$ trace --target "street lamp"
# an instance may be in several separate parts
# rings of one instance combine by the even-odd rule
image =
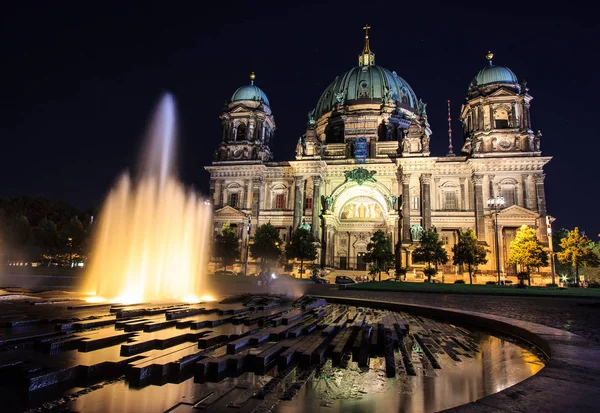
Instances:
[[[252,216],[250,215],[249,217],[247,233],[246,247],[245,262],[244,275],[247,276],[249,252],[249,247],[250,235],[252,223]]]
[[[497,271],[498,285],[501,285],[500,263],[499,242],[498,217],[500,210],[504,207],[505,203],[504,197],[500,196],[496,196],[488,199],[487,203],[489,208],[494,210],[495,216],[495,229],[496,235],[495,239],[496,259]]]
[[[555,284],[555,273],[554,256],[553,245],[552,226],[552,222],[556,219],[548,215],[546,215],[547,230],[549,243],[550,255],[550,260],[552,280],[552,284]]]

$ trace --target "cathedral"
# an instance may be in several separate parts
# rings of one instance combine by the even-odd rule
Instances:
[[[445,244],[451,259],[451,247],[457,243],[459,231],[472,228],[488,251],[488,263],[479,268],[481,274],[492,276],[500,269],[503,275],[514,275],[515,271],[507,262],[511,242],[518,228],[524,224],[536,228],[539,240],[547,246],[548,230],[543,167],[551,158],[541,154],[541,133],[533,130],[530,112],[531,96],[525,82],[520,82],[509,68],[493,64],[491,52],[486,55],[487,63],[474,77],[468,87],[460,115],[464,136],[462,147],[453,148],[450,134],[449,151],[445,156],[430,156],[431,131],[425,104],[407,82],[394,71],[376,65],[366,25],[364,46],[356,65],[334,79],[324,91],[308,115],[305,134],[299,139],[289,161],[274,162],[270,144],[275,139],[276,123],[267,95],[256,85],[254,73],[250,75],[250,83],[236,89],[221,116],[222,136],[214,155],[214,162],[205,168],[210,174],[210,196],[214,206],[214,232],[228,222],[238,230],[243,246],[250,242],[257,226],[269,222],[279,230],[285,244],[299,225],[310,229],[318,241],[320,265],[338,270],[367,270],[364,258],[370,238],[375,231],[382,230],[391,238],[398,262],[412,274],[423,268],[423,263],[413,262],[411,254],[418,244],[424,230],[434,227]],[[241,262],[246,260],[247,248],[242,248]],[[449,264],[444,270],[454,274],[455,268]]]

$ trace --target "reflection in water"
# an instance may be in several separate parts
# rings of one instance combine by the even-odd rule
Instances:
[[[91,255],[91,265],[86,277],[85,291],[114,302],[135,303],[159,300],[198,301],[200,296],[206,293],[203,283],[209,251],[209,240],[212,206],[202,200],[192,191],[187,191],[176,178],[173,168],[175,137],[175,106],[171,96],[166,95],[161,102],[151,125],[148,143],[141,170],[141,177],[134,182],[125,174],[110,193],[102,209]]]
[[[282,413],[311,412],[315,411],[352,413],[401,411],[406,412],[434,412],[470,402],[502,390],[535,374],[543,367],[543,363],[535,354],[507,340],[476,332],[472,334],[481,351],[473,358],[461,357],[461,362],[452,361],[449,357],[437,354],[442,369],[430,369],[422,355],[413,353],[413,363],[417,371],[417,376],[402,375],[392,379],[386,378],[384,358],[371,358],[370,369],[361,369],[353,362],[349,362],[345,368],[332,367],[331,361],[327,361],[302,388],[291,401],[281,401],[272,411]],[[228,378],[218,383],[197,383],[191,378],[179,384],[150,385],[141,389],[130,388],[125,380],[111,384],[82,396],[67,404],[69,411],[134,413],[141,412],[165,412],[179,403],[189,403],[186,408],[210,395],[217,401],[206,411],[220,411],[235,399],[235,394],[227,393],[226,397],[219,399],[223,392],[259,388],[271,379],[271,375],[259,376],[252,373],[246,373],[237,378]],[[251,398],[241,411],[251,411],[261,401]],[[297,379],[293,374],[282,385],[289,386]],[[275,369],[268,373],[272,375],[278,373]],[[274,390],[282,393],[283,388]]]
[[[435,355],[440,359],[442,368],[433,370],[424,367],[417,370],[417,376],[403,375],[393,379],[386,378],[384,358],[371,359],[370,370],[362,371],[352,361],[346,369],[332,368],[329,362],[299,391],[293,401],[281,403],[274,411],[281,413],[290,413],[312,411],[338,412],[350,413],[399,411],[404,412],[433,412],[461,405],[500,391],[533,375],[543,368],[543,362],[533,353],[508,341],[496,337],[475,333],[482,350],[475,358],[462,358],[460,363]],[[422,356],[413,354],[417,358]]]

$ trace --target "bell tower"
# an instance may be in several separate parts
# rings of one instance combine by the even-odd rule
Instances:
[[[534,133],[531,123],[530,110],[530,103],[533,98],[528,92],[525,81],[519,83],[515,74],[507,67],[494,65],[492,61],[493,54],[489,51],[486,57],[488,64],[473,79],[468,90],[465,103],[462,108],[460,118],[464,129],[465,142],[462,148],[463,153],[476,157],[515,156],[524,154],[537,155],[541,154],[540,144],[541,132]]]
[[[220,117],[222,124],[222,137],[221,142],[214,154],[214,160],[218,162],[233,161],[255,161],[264,162],[270,160],[273,156],[270,145],[276,127],[267,96],[263,91],[254,84],[256,75],[251,72],[249,85],[242,86],[235,91]]]

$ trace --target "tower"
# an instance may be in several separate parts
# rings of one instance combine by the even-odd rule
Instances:
[[[493,54],[489,51],[486,58],[489,62],[473,79],[469,87],[465,103],[462,108],[460,117],[465,134],[465,142],[462,148],[463,153],[477,157],[518,156],[528,155],[533,156],[540,156],[540,141],[541,133],[534,133],[531,126],[530,109],[530,102],[533,98],[529,93],[525,82],[519,83],[515,74],[508,67],[494,65],[492,61]]]
[[[242,86],[235,91],[220,118],[222,122],[222,139],[214,155],[214,160],[219,162],[224,161],[256,161],[263,162],[273,158],[270,145],[276,127],[267,96],[261,89],[254,84],[255,74],[251,72],[249,85]]]

